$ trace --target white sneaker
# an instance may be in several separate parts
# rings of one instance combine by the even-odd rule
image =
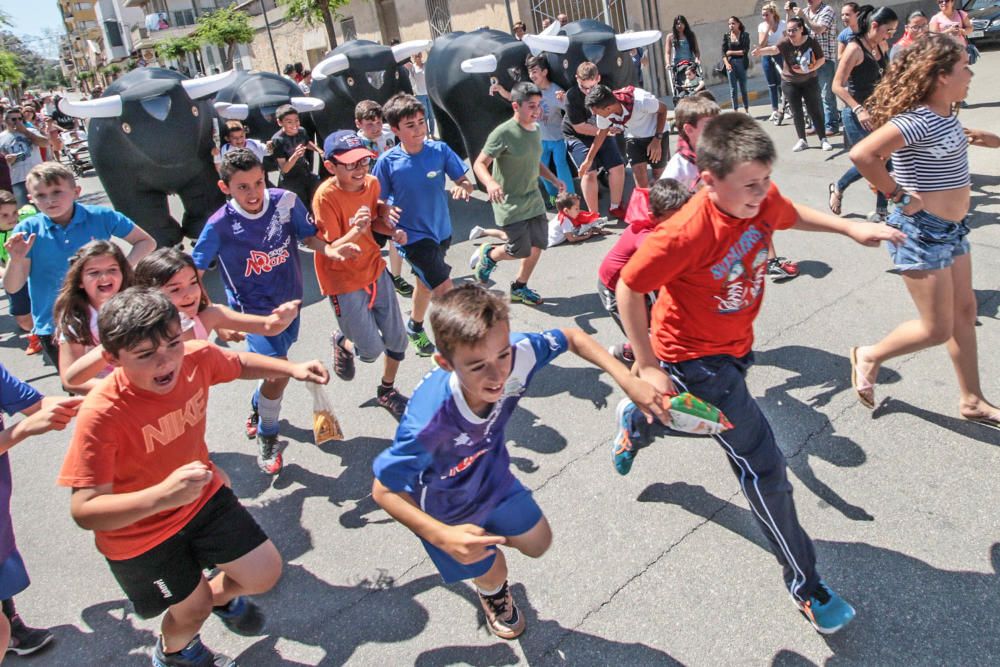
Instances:
[[[801,139],[793,146],[792,151],[795,152],[800,152],[808,148],[808,144],[805,139]]]
[[[831,144],[828,140],[824,139],[821,143],[821,149],[828,152],[833,150],[833,146]]]
[[[772,112],[768,118],[768,121],[774,122],[775,121],[779,118],[780,114],[778,111],[772,111]]]
[[[479,225],[473,227],[470,231],[469,236],[470,241],[477,239],[483,236],[485,229]]]
[[[480,247],[475,247],[469,259],[469,265],[470,269],[475,270],[479,258],[480,252]]]
[[[793,115],[791,111],[787,110],[786,110],[783,115],[782,120],[784,121],[791,120],[793,119]]]

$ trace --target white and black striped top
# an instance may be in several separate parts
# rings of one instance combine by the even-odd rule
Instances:
[[[908,190],[918,192],[941,191],[969,186],[971,182],[968,159],[968,142],[961,124],[955,114],[943,118],[925,106],[921,106],[896,116],[889,120],[903,135],[905,146],[893,153],[892,161],[895,178],[899,185]]]

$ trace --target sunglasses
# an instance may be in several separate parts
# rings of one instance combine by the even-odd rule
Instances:
[[[24,120],[22,116],[9,116],[5,119],[8,121],[15,122]]]

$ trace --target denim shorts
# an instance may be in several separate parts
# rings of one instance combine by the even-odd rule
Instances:
[[[943,219],[925,211],[919,211],[911,216],[904,214],[898,206],[890,212],[887,224],[903,232],[907,237],[901,245],[887,244],[890,256],[897,270],[902,271],[914,271],[937,270],[951,266],[955,258],[970,253],[970,245],[966,237],[970,231],[965,221],[954,222]]]

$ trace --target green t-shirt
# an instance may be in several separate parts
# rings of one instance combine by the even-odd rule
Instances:
[[[493,159],[492,176],[501,185],[507,199],[500,203],[492,203],[497,226],[501,227],[545,214],[545,205],[538,187],[539,169],[542,151],[541,133],[537,126],[534,131],[526,130],[513,117],[498,126],[489,134],[482,151]]]

